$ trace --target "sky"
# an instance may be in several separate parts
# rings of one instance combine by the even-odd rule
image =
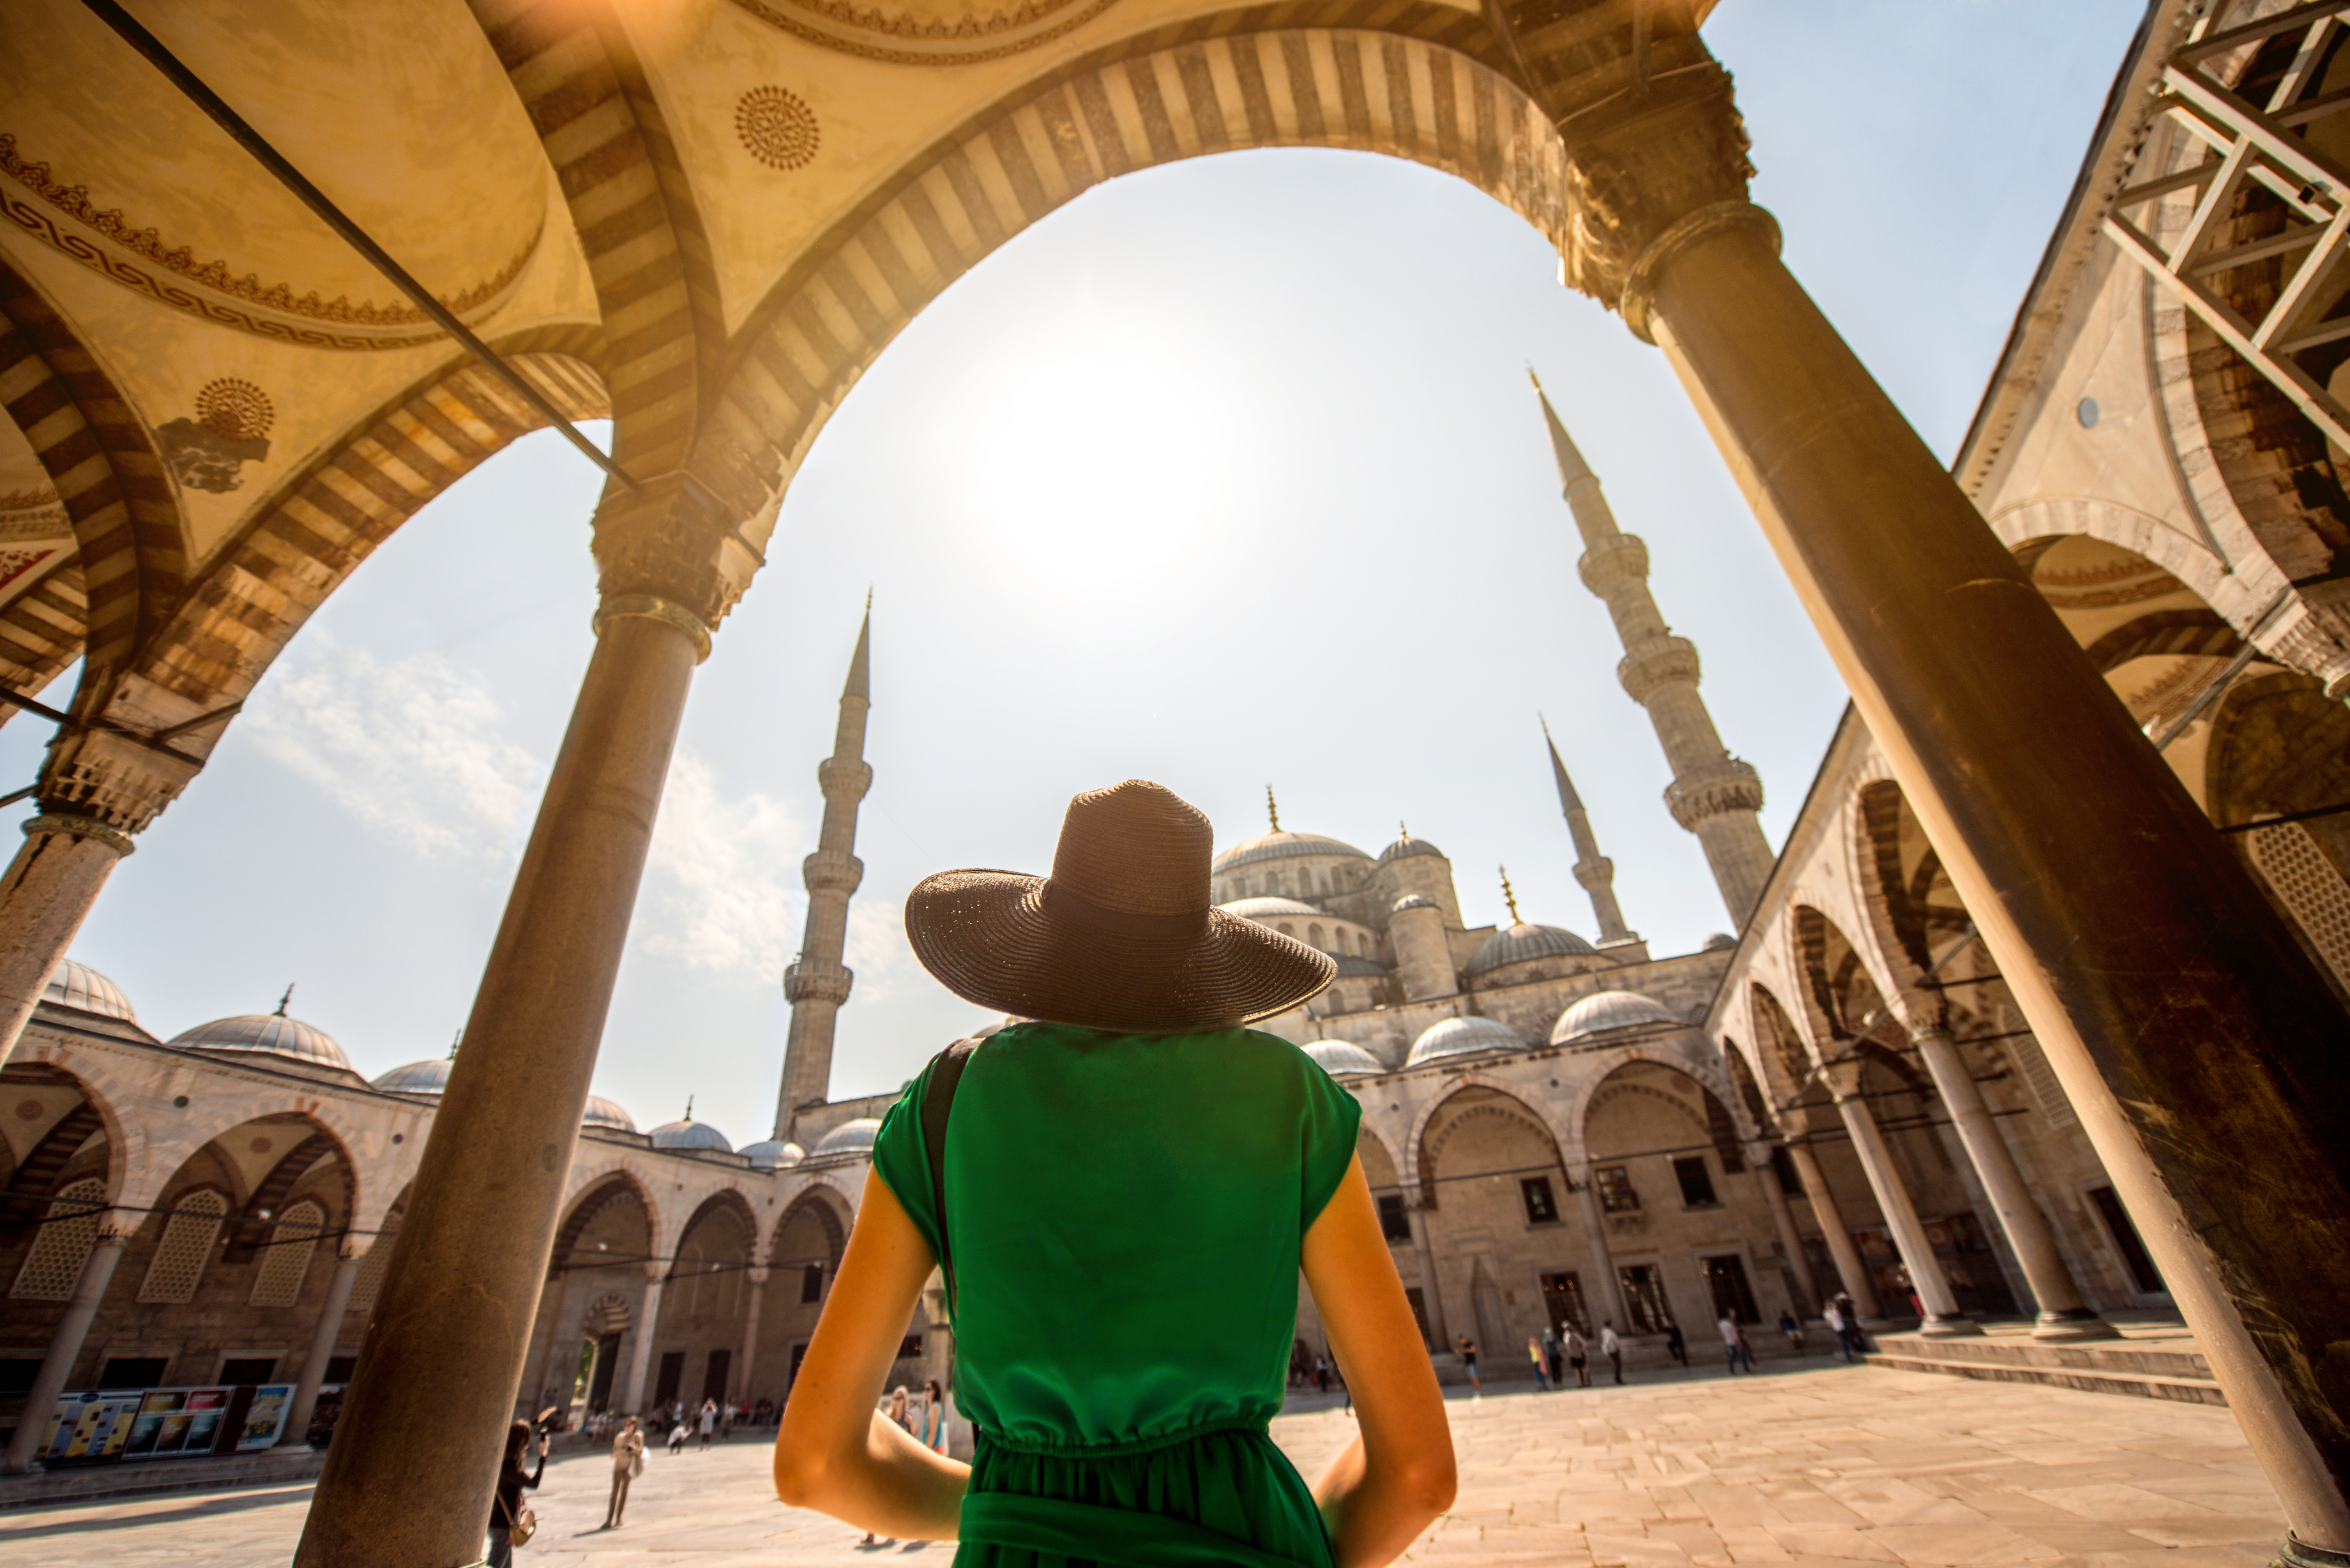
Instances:
[[[1730,924],[1698,847],[1661,805],[1669,774],[1645,715],[1617,685],[1611,623],[1575,573],[1579,547],[1525,373],[1536,369],[1626,529],[1647,539],[1659,606],[1704,658],[1703,693],[1729,747],[1760,770],[1774,846],[1793,821],[1846,700],[1843,686],[1662,357],[1556,278],[1556,257],[1523,222],[1470,186],[1399,161],[1314,150],[1222,154],[1113,181],[1016,237],[927,308],[847,397],[790,489],[764,569],[697,673],[595,1079],[647,1129],[693,1110],[739,1145],[770,1136],[788,1009],[779,989],[805,917],[799,870],[823,810],[816,782],[868,587],[873,594],[871,790],[863,807],[834,1096],[889,1092],[987,1015],[931,981],[905,947],[899,910],[921,876],[962,866],[1045,871],[1067,797],[1130,776],[1158,779],[1209,813],[1221,847],[1263,832],[1271,785],[1284,826],[1378,851],[1403,824],[1448,853],[1470,923],[1503,920],[1502,866],[1526,919],[1593,934],[1536,717],[1546,717],[1610,857],[1626,918],[1661,957]],[[447,1051],[463,1023],[591,644],[593,468],[545,431],[490,462],[411,520],[322,608],[266,677],[200,776],[120,867],[76,945],[165,1039],[211,1019],[291,1003],[369,1075]],[[1708,24],[1754,140],[1754,197],[1781,220],[1786,261],[1937,452],[1954,453],[2062,206],[2142,7],[2132,0],[1741,0]],[[46,732],[23,721],[0,729],[0,782],[31,778]]]

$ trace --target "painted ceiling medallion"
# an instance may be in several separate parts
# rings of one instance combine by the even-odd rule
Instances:
[[[805,39],[860,57],[909,64],[943,64],[981,61],[1016,54],[1068,33],[1107,10],[1116,0],[884,0],[869,6],[852,0],[733,0],[736,5],[771,26]]]
[[[206,383],[196,395],[194,419],[178,418],[156,429],[161,452],[182,485],[209,492],[226,493],[240,487],[242,463],[265,460],[270,447],[265,436],[274,421],[274,407],[265,394],[252,383],[234,378],[219,378]]]
[[[821,135],[816,115],[800,98],[781,87],[761,86],[743,94],[736,109],[736,130],[744,147],[761,161],[779,170],[791,171],[804,166],[815,157]]]
[[[266,395],[250,382],[235,379],[216,379],[199,389],[195,406],[199,420],[222,437],[232,439],[265,436],[274,420],[274,410]]]
[[[26,234],[114,282],[174,309],[248,333],[308,347],[346,350],[401,349],[441,340],[445,336],[410,303],[322,298],[316,289],[298,295],[288,283],[265,284],[254,272],[236,276],[226,260],[199,260],[189,246],[172,246],[154,227],[140,227],[119,208],[102,208],[87,187],[54,178],[50,165],[22,157],[15,135],[0,131],[0,213]],[[503,304],[526,268],[544,236],[544,220],[516,254],[490,278],[442,299],[452,311],[478,321]]]

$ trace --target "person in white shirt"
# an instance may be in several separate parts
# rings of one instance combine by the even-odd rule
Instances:
[[[1846,1322],[1836,1303],[1831,1300],[1823,1309],[1824,1321],[1835,1335],[1842,1358],[1848,1363],[1852,1360],[1851,1336]]]
[[[1618,1386],[1623,1383],[1621,1342],[1610,1321],[1603,1324],[1600,1344],[1601,1350],[1611,1361],[1615,1381]]]
[[[1717,1327],[1725,1343],[1730,1374],[1735,1375],[1740,1371],[1742,1359],[1745,1362],[1744,1370],[1751,1374],[1753,1370],[1751,1355],[1746,1348],[1742,1333],[1731,1315],[1726,1311],[1720,1319]]]

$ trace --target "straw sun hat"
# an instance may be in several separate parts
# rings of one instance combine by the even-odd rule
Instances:
[[[1204,814],[1159,784],[1133,780],[1075,796],[1067,809],[1049,878],[985,868],[932,875],[916,887],[906,903],[905,928],[918,959],[945,987],[969,1002],[1016,1016],[1122,1032],[1170,1033],[1232,1026],[1280,1012],[1320,992],[1336,976],[1333,958],[1210,904],[1212,829]]]

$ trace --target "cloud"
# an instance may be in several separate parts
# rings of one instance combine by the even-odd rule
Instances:
[[[496,863],[518,846],[545,769],[539,759],[510,739],[508,717],[481,680],[436,653],[420,653],[385,664],[365,650],[344,649],[322,630],[308,637],[298,666],[284,667],[261,690],[240,726],[268,756],[355,815],[429,857]]]
[[[854,974],[857,998],[868,1002],[889,997],[910,974],[921,974],[927,985],[928,978],[913,956],[903,929],[903,896],[874,898],[868,889],[851,901],[844,960]]]
[[[728,798],[706,761],[681,748],[671,765],[650,850],[651,898],[639,909],[644,950],[680,960],[691,968],[754,974],[777,981],[796,950],[802,899],[795,886],[806,836],[781,799],[758,792]]]

